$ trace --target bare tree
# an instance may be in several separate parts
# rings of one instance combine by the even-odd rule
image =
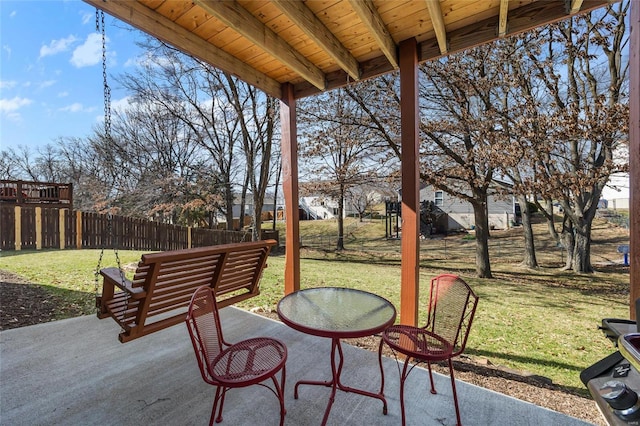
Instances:
[[[628,41],[625,19],[629,5],[628,0],[610,6],[604,11],[594,12],[562,22],[539,32],[540,48],[527,50],[533,76],[545,90],[545,102],[539,106],[545,119],[543,124],[547,131],[546,141],[539,141],[535,148],[539,159],[534,173],[527,183],[532,192],[545,194],[559,201],[565,216],[561,240],[567,252],[567,268],[579,272],[593,271],[590,258],[591,228],[602,192],[611,174],[626,169],[626,165],[615,162],[613,156],[615,149],[627,138],[628,102],[625,93],[629,64],[624,60],[623,51]]]
[[[211,177],[210,189],[217,188],[224,197],[208,198],[213,204],[209,207],[221,210],[226,216],[228,229],[233,227],[233,204],[237,193],[244,194],[251,190],[254,209],[253,220],[254,238],[259,238],[264,195],[272,177],[273,163],[271,159],[272,152],[278,146],[271,143],[276,135],[277,102],[248,85],[194,58],[189,57],[156,40],[149,39],[143,44],[148,52],[144,75],[127,75],[122,80],[124,85],[137,95],[159,104],[189,127],[194,141],[199,144],[208,155],[208,159],[199,163],[202,168],[209,168],[209,173],[200,173]]]
[[[223,86],[228,101],[234,107],[241,132],[243,152],[246,163],[246,181],[253,197],[252,235],[253,241],[261,238],[262,213],[265,195],[270,182],[275,173],[272,172],[272,155],[278,144],[273,143],[276,134],[277,100],[260,92],[253,87],[224,72],[226,82]]]
[[[142,64],[142,73],[120,75],[119,82],[136,97],[159,105],[190,129],[190,133],[193,142],[199,145],[203,152],[199,162],[199,182],[205,184],[204,177],[211,179],[205,185],[208,189],[203,196],[198,196],[198,203],[208,217],[208,226],[212,226],[218,211],[225,216],[228,229],[233,227],[233,205],[236,188],[240,186],[238,179],[239,172],[242,168],[237,159],[236,141],[239,137],[239,123],[234,110],[229,104],[224,102],[225,96],[222,86],[223,77],[221,72],[155,39],[148,38],[139,44],[146,50],[147,54]]]
[[[300,103],[300,121],[305,123],[300,145],[300,157],[310,177],[306,185],[307,188],[327,196],[336,201],[338,205],[337,223],[338,227],[337,250],[344,250],[344,227],[345,197],[350,188],[374,180],[385,161],[375,137],[371,137],[371,132],[364,131],[368,117],[361,114],[361,110],[357,108],[351,97],[346,95],[344,90],[336,90],[313,98]]]

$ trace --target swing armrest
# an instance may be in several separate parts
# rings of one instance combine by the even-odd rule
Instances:
[[[103,285],[115,286],[119,288],[123,291],[129,293],[129,297],[133,299],[140,299],[146,297],[146,291],[140,287],[132,287],[132,282],[126,278],[122,276],[120,271],[117,267],[102,268],[99,273],[104,277]]]

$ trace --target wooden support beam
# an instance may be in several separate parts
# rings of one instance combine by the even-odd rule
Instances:
[[[630,84],[629,104],[630,110],[629,137],[630,187],[630,289],[630,302],[631,318],[636,320],[635,302],[640,296],[640,1],[632,1],[630,17],[630,39],[629,56],[630,70],[629,74]]]
[[[211,14],[275,58],[282,62],[312,84],[321,90],[325,90],[325,77],[323,72],[310,61],[303,56],[273,31],[262,23],[236,1],[200,0],[193,0],[208,13]]]
[[[418,56],[417,43],[415,39],[410,39],[400,43],[400,53],[399,57],[400,67],[401,123],[402,200],[401,209],[402,225],[401,252],[400,323],[408,325],[418,325],[419,270],[419,255],[420,251],[419,228],[420,205],[419,198],[419,111],[418,96],[419,92],[418,81]]]
[[[296,105],[293,85],[285,84],[282,89],[281,104],[281,139],[282,183],[285,202],[285,221],[286,225],[285,254],[285,266],[284,277],[285,295],[300,289],[300,243],[299,220],[298,175],[297,140]]]
[[[507,25],[509,0],[501,0],[500,5],[499,17],[498,28],[498,37],[504,37],[507,32]]]
[[[81,249],[83,248],[82,241],[82,213],[80,210],[76,211],[76,247],[77,249]]]
[[[14,218],[15,250],[19,252],[22,248],[22,226],[21,228],[22,220],[22,210],[20,206],[14,206]],[[17,193],[20,194],[20,192]]]
[[[222,50],[211,44],[144,5],[136,1],[126,0],[82,0],[89,4],[163,41],[174,46],[178,49],[233,75],[275,97],[280,97],[281,84],[275,80],[249,66]]]
[[[583,3],[583,0],[571,0],[570,14],[574,14],[580,11],[581,8]]]
[[[271,0],[275,5],[290,19],[312,40],[337,62],[340,67],[354,80],[360,80],[360,72],[358,62],[337,38],[316,16],[303,2],[287,0]]]
[[[61,249],[65,249],[66,235],[65,219],[66,215],[70,213],[70,210],[66,209],[59,209],[59,248]]]
[[[355,12],[361,20],[367,27],[378,44],[384,55],[395,70],[398,68],[397,46],[386,27],[375,6],[371,0],[350,0],[350,3]]]
[[[426,0],[426,4],[430,15],[433,27],[438,43],[439,49],[441,54],[445,55],[448,51],[447,35],[439,0]]]
[[[552,23],[567,18],[568,7],[564,1],[537,1],[520,7],[515,7],[509,10],[507,23],[505,29],[505,35],[518,34],[534,28],[544,22]],[[498,39],[499,17],[495,15],[480,22],[447,32],[448,54],[454,53]],[[366,79],[390,72],[397,68],[397,58],[394,62],[387,56],[380,56],[366,61],[360,61],[361,79]],[[435,37],[419,43],[419,59],[421,63],[442,56],[438,41]],[[344,86],[349,82],[347,75],[343,70],[337,72],[327,73],[327,89],[333,89]],[[295,84],[295,97],[299,99],[319,93],[319,90],[305,81]],[[583,13],[603,7],[615,0],[584,0],[579,13]],[[362,9],[364,5],[358,0],[351,1]],[[389,55],[390,51],[384,54]],[[360,13],[365,13],[361,9]]]

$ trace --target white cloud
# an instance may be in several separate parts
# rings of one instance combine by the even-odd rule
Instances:
[[[128,59],[124,64],[124,67],[133,67],[138,66],[140,62],[138,58],[136,57]]]
[[[70,94],[66,91],[62,91],[64,92],[59,92],[57,96],[60,98],[63,98],[68,96]]]
[[[139,56],[135,60],[137,65],[144,67],[170,67],[172,64],[172,60],[165,56],[156,56],[148,53]]]
[[[39,88],[44,88],[53,86],[56,82],[56,80],[46,80],[48,81],[44,81],[39,84]]]
[[[12,11],[9,16],[12,18],[13,18],[17,15],[17,11]]]
[[[97,33],[90,33],[84,43],[76,48],[73,53],[71,60],[70,59],[71,64],[78,68],[95,65],[99,63],[102,59],[102,42],[101,35]]]
[[[6,44],[5,43],[2,47],[3,50],[7,52],[7,56],[9,59],[11,58],[12,50],[10,46]]]
[[[85,25],[93,19],[95,18],[95,15],[91,13],[82,13],[81,21],[83,25]]]
[[[125,96],[126,97],[116,100],[112,100],[111,105],[111,110],[112,114],[117,112],[120,113],[126,113],[130,106],[131,97]],[[103,123],[104,121],[104,111],[102,111],[102,115],[96,116],[96,122]]]
[[[23,107],[30,105],[33,101],[27,98],[15,97],[11,99],[0,99],[0,112],[5,113],[9,113],[14,112],[18,110]]]
[[[77,102],[70,105],[61,108],[58,110],[65,112],[80,112],[84,111],[84,106],[80,103]]]
[[[130,99],[132,99],[128,96],[124,96],[126,97],[116,100],[111,101],[111,107],[112,111],[116,111],[122,113],[126,112],[130,106]]]
[[[53,55],[69,50],[72,44],[78,40],[72,35],[71,35],[63,39],[56,40],[52,40],[49,45],[43,45],[40,50],[40,58]]]
[[[0,80],[0,89],[10,89],[14,88],[17,84],[17,82],[12,80]]]

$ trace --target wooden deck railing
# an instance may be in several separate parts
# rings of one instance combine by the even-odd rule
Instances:
[[[56,206],[70,208],[73,204],[72,196],[73,192],[72,183],[29,182],[25,181],[0,180],[0,202],[7,203],[12,203],[18,205],[43,204],[51,206],[56,205]]]

